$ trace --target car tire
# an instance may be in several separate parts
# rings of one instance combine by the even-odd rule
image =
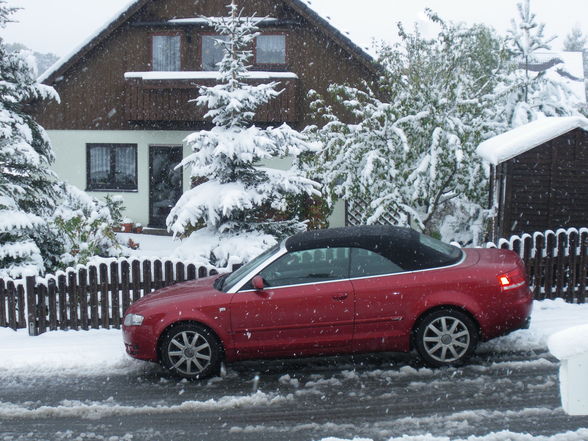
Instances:
[[[441,309],[426,315],[417,326],[414,334],[416,350],[423,361],[428,365],[433,367],[456,366],[463,364],[473,353],[478,343],[478,328],[475,322],[466,314],[458,310],[450,309]]]
[[[210,329],[195,323],[187,323],[175,326],[166,331],[161,340],[160,347],[160,358],[163,366],[174,375],[189,379],[204,379],[219,374],[223,355],[222,347],[218,338]]]

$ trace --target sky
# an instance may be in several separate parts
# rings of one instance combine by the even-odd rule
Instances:
[[[337,27],[344,31],[348,31],[353,40],[363,47],[371,46],[372,39],[393,41],[397,38],[396,23],[400,21],[410,28],[416,22],[424,23],[424,10],[428,7],[447,20],[470,23],[481,22],[492,26],[503,34],[509,28],[511,19],[517,15],[516,5],[520,0],[325,0],[310,0],[311,4],[324,16],[328,16]],[[25,8],[13,16],[19,23],[10,23],[0,34],[9,42],[19,42],[38,52],[52,52],[60,56],[66,55],[125,6],[130,0],[8,0],[9,5]],[[555,50],[561,50],[564,38],[575,25],[588,35],[588,0],[531,0],[531,7],[538,20],[546,24],[546,34],[560,36],[552,45]]]

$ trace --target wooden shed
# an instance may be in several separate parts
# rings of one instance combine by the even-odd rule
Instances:
[[[492,239],[518,234],[572,227],[588,227],[588,119],[581,117],[550,117],[534,121],[481,143],[477,150],[478,154],[491,164],[490,202],[497,210],[492,229]]]

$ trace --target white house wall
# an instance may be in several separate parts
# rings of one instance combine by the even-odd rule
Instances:
[[[47,132],[51,139],[56,158],[53,169],[61,179],[83,190],[87,190],[86,150],[86,143],[104,143],[137,144],[137,168],[138,190],[119,192],[88,191],[90,195],[103,199],[107,195],[118,195],[123,198],[125,209],[123,215],[130,218],[135,222],[146,226],[149,221],[149,146],[181,146],[184,138],[192,132],[188,131],[149,131],[69,130],[51,130]],[[339,203],[335,207],[333,214],[329,219],[331,227],[343,226],[345,222],[345,211],[343,203]],[[289,168],[290,161],[282,159],[268,162],[267,166],[283,169]],[[190,186],[189,172],[183,171],[183,191],[189,190]],[[190,149],[183,147],[184,158],[190,153]]]

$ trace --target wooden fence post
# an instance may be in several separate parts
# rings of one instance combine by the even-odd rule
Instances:
[[[27,328],[26,315],[25,289],[23,285],[19,285],[17,288],[17,302],[19,310],[18,309],[17,325],[19,329]]]
[[[125,260],[121,262],[121,280],[122,302],[122,311],[123,315],[128,307],[129,307],[131,302],[130,291],[130,266],[129,262]]]
[[[578,302],[583,304],[586,300],[587,295],[586,291],[588,273],[588,232],[584,232],[586,233],[581,234],[579,239],[580,243],[579,256],[578,262],[579,268],[579,275]]]
[[[57,279],[58,280],[59,302],[59,321],[60,325],[59,328],[62,330],[66,330],[70,323],[67,312],[67,290],[66,275],[59,275]]]
[[[38,336],[37,319],[37,308],[35,291],[36,285],[36,276],[30,276],[25,279],[26,287],[27,311],[28,331],[30,336]]]
[[[109,291],[108,268],[106,264],[102,263],[99,267],[99,280],[100,302],[100,317],[101,315],[100,323],[101,327],[105,329],[110,329],[110,316],[109,295]]]
[[[17,311],[18,305],[17,290],[14,281],[9,280],[7,284],[8,308],[8,325],[10,328],[15,330],[18,329],[18,322]]]
[[[110,325],[119,330],[121,322],[120,299],[120,291],[122,287],[119,283],[119,262],[112,262],[110,265],[110,292],[111,320]]]
[[[5,281],[2,279],[0,279],[0,327],[6,327],[7,323],[7,318],[6,303],[7,299],[5,285]]]

